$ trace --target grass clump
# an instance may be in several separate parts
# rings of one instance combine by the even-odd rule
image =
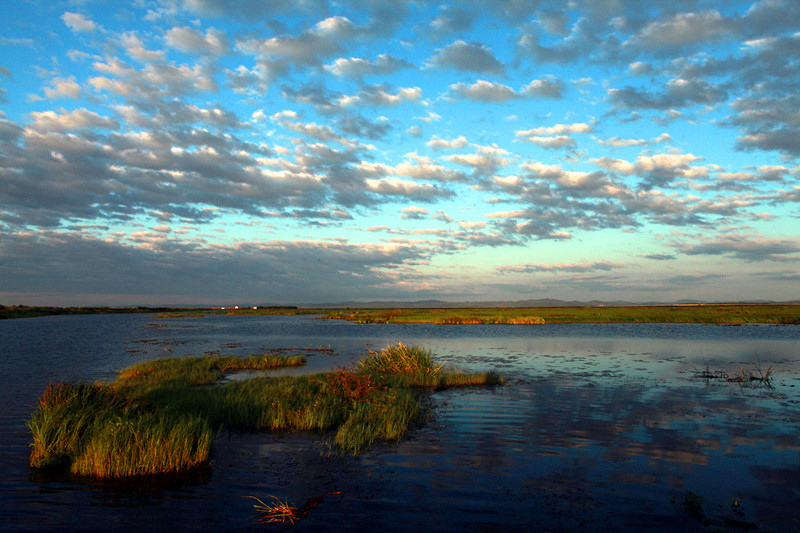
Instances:
[[[261,500],[253,496],[249,496],[257,502],[254,507],[259,514],[259,518],[258,523],[262,524],[275,523],[288,524],[292,525],[300,518],[302,513],[301,509],[286,501],[282,501],[276,496],[271,496],[271,503],[265,503]]]
[[[433,360],[432,352],[417,346],[407,346],[400,343],[388,347],[380,352],[371,351],[357,363],[358,372],[363,375],[368,375],[381,382],[399,386],[434,388],[443,388],[455,386],[486,385],[498,385],[503,383],[502,378],[495,372],[468,374],[441,364],[436,364]]]
[[[29,463],[33,468],[68,469],[72,474],[83,476],[119,477],[174,472],[193,467],[208,460],[215,432],[206,420],[171,409],[156,410],[118,394],[109,387],[98,385],[49,384],[39,401],[37,409],[27,424],[34,438]]]
[[[28,423],[33,439],[29,466],[36,468],[60,468],[78,476],[117,477],[166,473],[188,469],[208,461],[216,433],[223,427],[234,430],[333,432],[333,444],[343,453],[355,454],[378,440],[398,440],[424,414],[424,403],[418,388],[503,383],[497,373],[465,374],[433,362],[431,351],[397,344],[377,353],[369,353],[352,369],[337,368],[332,372],[310,375],[253,378],[229,383],[217,383],[225,371],[233,369],[262,369],[303,363],[303,358],[268,355],[243,358],[214,356],[161,359],[138,364],[122,371],[112,384],[52,384],[46,389]]]
[[[528,324],[581,323],[691,323],[740,325],[745,324],[800,324],[800,304],[692,304],[690,305],[588,306],[556,307],[432,308],[363,309],[334,310],[327,313],[326,318],[341,319],[363,323],[416,323],[439,324]]]
[[[226,371],[239,370],[267,370],[280,367],[295,366],[302,366],[305,362],[305,356],[285,356],[266,353],[262,355],[252,355],[245,358],[232,356],[196,357],[176,357],[153,360],[140,363],[123,370],[118,376],[118,384],[122,386],[137,386],[143,384],[161,385],[166,383],[179,381],[191,385],[211,384],[221,379]]]

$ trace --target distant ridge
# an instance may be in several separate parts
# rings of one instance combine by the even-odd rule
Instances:
[[[431,299],[407,302],[403,301],[376,301],[360,302],[352,301],[333,303],[309,304],[301,304],[300,307],[309,308],[444,308],[489,308],[534,307],[587,307],[610,306],[640,306],[663,305],[691,305],[738,304],[796,304],[800,301],[778,302],[766,300],[731,302],[712,302],[688,300],[681,300],[673,302],[640,302],[592,300],[588,301],[549,299],[528,299],[512,301],[463,301],[455,302]]]

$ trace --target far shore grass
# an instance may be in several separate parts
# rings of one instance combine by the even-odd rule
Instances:
[[[699,304],[695,305],[602,306],[580,307],[492,308],[428,308],[314,309],[282,310],[282,314],[308,314],[315,311],[327,319],[338,319],[366,323],[475,324],[523,324],[584,323],[690,323],[713,324],[800,324],[800,304]],[[227,310],[228,314],[276,314],[272,311],[247,309],[240,311]]]
[[[121,313],[156,313],[159,318],[186,318],[220,314],[229,315],[320,315],[324,318],[347,320],[363,323],[481,324],[518,324],[589,323],[691,323],[714,324],[800,324],[800,304],[727,303],[723,304],[699,304],[604,306],[540,307],[407,308],[321,308],[288,306],[175,309],[177,308],[62,308],[50,307],[0,306],[0,318],[18,318],[60,314]]]
[[[30,467],[95,478],[114,478],[182,472],[209,462],[215,437],[221,429],[245,431],[309,431],[332,435],[332,448],[353,455],[377,441],[399,440],[425,413],[424,389],[477,385],[499,385],[504,381],[495,371],[469,375],[435,362],[431,352],[420,347],[398,344],[367,354],[352,368],[310,375],[253,378],[225,383],[219,381],[227,370],[260,370],[304,364],[304,358],[266,354],[244,358],[221,356],[170,358],[143,362],[122,371],[113,383],[78,384],[62,383],[48,385],[28,423],[32,438]]]

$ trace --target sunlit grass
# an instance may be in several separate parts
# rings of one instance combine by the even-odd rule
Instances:
[[[359,374],[371,376],[378,381],[396,386],[435,388],[443,388],[455,386],[486,385],[502,384],[502,380],[498,374],[494,372],[475,374],[468,374],[447,366],[443,363],[434,363],[432,351],[416,346],[408,346],[398,343],[378,352],[370,352],[359,360],[357,364],[357,370]]]
[[[420,388],[496,384],[503,382],[496,373],[466,374],[434,362],[431,351],[397,344],[377,353],[369,353],[352,369],[338,369],[322,374],[255,378],[227,383],[217,383],[224,371],[232,369],[262,369],[301,364],[303,358],[268,355],[243,358],[213,356],[162,359],[135,365],[122,371],[113,384],[54,384],[47,387],[28,423],[33,438],[30,465],[35,468],[60,468],[80,476],[117,477],[165,473],[188,469],[208,461],[215,435],[220,429],[276,431],[310,431],[333,435],[333,444],[342,453],[355,454],[377,441],[392,441],[403,437],[414,422],[420,420],[425,410]]]
[[[282,524],[294,524],[300,517],[300,509],[289,503],[288,500],[282,501],[273,495],[268,504],[253,496],[249,496],[257,502],[254,506],[259,515],[258,522],[263,524],[278,522]]]
[[[33,439],[29,462],[33,468],[68,468],[72,474],[87,476],[118,477],[174,472],[190,468],[208,460],[215,432],[206,420],[171,409],[156,410],[139,402],[133,401],[104,386],[98,385],[50,384],[39,401],[37,408],[28,423]]]
[[[335,310],[328,312],[325,318],[342,319],[363,323],[418,323],[441,324],[524,324],[579,323],[697,323],[720,324],[800,324],[800,305],[784,304],[709,304],[705,305],[671,305],[513,308],[430,308]]]
[[[305,362],[305,356],[285,356],[266,353],[262,355],[252,355],[245,358],[231,356],[167,358],[148,361],[137,364],[122,371],[119,375],[117,382],[117,386],[136,386],[144,383],[157,384],[162,384],[172,381],[179,381],[183,383],[197,385],[214,383],[224,376],[225,371],[238,370],[266,370],[280,367],[293,366],[302,366]]]

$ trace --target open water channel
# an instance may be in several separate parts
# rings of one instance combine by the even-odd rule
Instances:
[[[49,316],[0,322],[0,528],[6,531],[43,530],[275,530],[281,525],[259,523],[252,496],[268,501],[272,495],[299,506],[313,498],[318,503],[293,530],[474,531],[609,531],[613,530],[684,531],[800,530],[800,326],[726,326],[651,324],[593,325],[382,325],[319,320],[312,317],[234,316],[170,319],[148,315]],[[380,443],[355,457],[328,454],[324,435],[220,434],[211,464],[202,471],[157,482],[85,482],[41,477],[26,466],[30,437],[24,424],[45,386],[52,381],[112,381],[119,370],[137,362],[158,357],[212,354],[244,355],[282,348],[308,355],[307,366],[290,372],[315,372],[348,365],[370,349],[378,350],[397,341],[433,349],[437,359],[467,371],[497,370],[508,379],[504,387],[444,390],[432,393],[430,418],[397,443]],[[758,382],[735,383],[697,376],[704,369],[731,375],[772,368],[771,387]]]

